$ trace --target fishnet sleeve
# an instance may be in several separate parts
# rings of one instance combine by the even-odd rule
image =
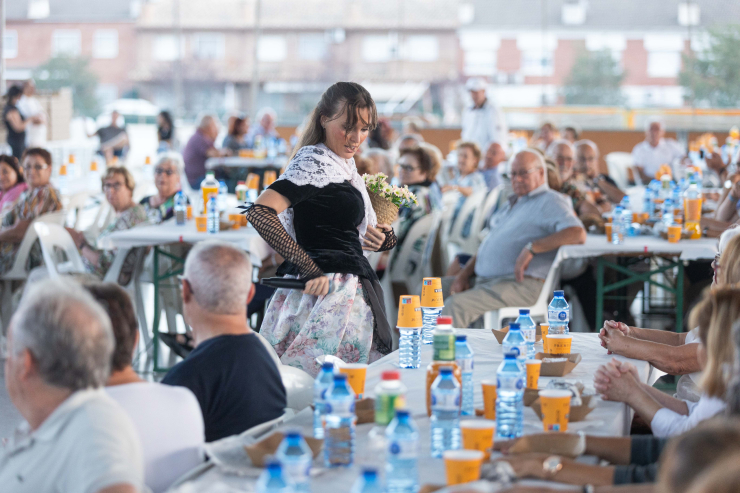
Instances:
[[[384,242],[378,251],[381,252],[390,250],[396,247],[397,243],[397,236],[396,238],[393,228],[391,230],[385,233],[386,237]]]
[[[246,208],[244,212],[249,222],[267,243],[288,262],[296,266],[299,270],[302,279],[312,279],[324,275],[322,271],[308,255],[303,248],[296,243],[285,230],[279,219],[276,211],[270,207],[258,204],[252,204]]]

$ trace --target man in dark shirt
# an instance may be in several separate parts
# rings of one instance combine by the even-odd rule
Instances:
[[[254,287],[251,282],[251,264],[246,254],[232,245],[216,241],[199,242],[190,252],[185,264],[182,282],[182,294],[185,321],[192,327],[196,347],[185,360],[173,367],[161,382],[165,384],[183,386],[191,390],[198,400],[204,417],[206,441],[212,441],[239,433],[281,416],[286,406],[286,393],[277,367],[265,347],[248,325],[246,314],[247,305],[254,295]]]
[[[93,134],[88,137],[98,136],[100,141],[100,148],[97,152],[104,156],[107,164],[112,161],[114,156],[121,158],[129,144],[128,136],[124,127],[118,126],[118,122],[120,115],[115,109],[111,114],[111,122],[109,126],[100,128]]]
[[[584,139],[576,142],[574,146],[576,150],[576,159],[575,170],[577,174],[583,177],[590,187],[594,190],[598,189],[606,198],[611,203],[618,204],[626,194],[619,189],[615,181],[609,176],[605,174],[601,174],[599,170],[599,149],[593,141]]]

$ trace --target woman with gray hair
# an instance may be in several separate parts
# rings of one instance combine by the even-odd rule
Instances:
[[[178,152],[168,152],[160,155],[155,166],[154,172],[155,176],[155,186],[157,189],[157,194],[146,197],[139,202],[145,210],[150,222],[154,224],[158,224],[173,217],[174,213],[174,201],[176,193],[181,190],[181,177],[183,166],[183,158]]]

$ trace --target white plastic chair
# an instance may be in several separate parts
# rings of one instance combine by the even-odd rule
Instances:
[[[58,277],[62,274],[80,274],[86,272],[81,256],[72,238],[65,228],[59,225],[40,222],[35,222],[33,225],[39,240],[41,246],[44,263],[50,277]],[[63,252],[64,256],[67,260],[61,261],[59,251]]]
[[[547,319],[547,314],[549,299],[555,285],[559,278],[560,265],[556,266],[554,261],[545,280],[538,298],[534,305],[530,306],[505,307],[498,310],[486,312],[483,317],[485,330],[495,329],[500,330],[502,321],[507,318],[514,318],[518,317],[520,309],[529,309],[531,317],[536,321],[545,322]]]
[[[473,225],[475,234],[477,235],[480,242],[480,233],[486,228],[487,224],[486,220],[490,217],[491,212],[498,202],[504,185],[499,185],[488,193],[480,211],[481,212],[477,217],[476,223]]]
[[[629,186],[628,169],[633,168],[633,161],[631,153],[623,152],[612,152],[605,156],[609,175],[615,182],[620,189],[624,190]],[[639,181],[639,175],[634,178]]]
[[[426,215],[415,222],[407,234],[399,250],[394,250],[394,254],[389,262],[390,270],[385,273],[390,276],[391,283],[405,285],[405,294],[415,294],[421,283],[424,276],[423,260],[431,229],[436,219],[436,215]]]
[[[459,253],[463,253],[471,255],[476,253],[478,245],[478,233],[473,231],[475,224],[480,220],[479,217],[482,212],[482,207],[487,195],[487,191],[482,191],[473,194],[468,197],[463,204],[453,225],[447,242],[448,256],[450,261]]]
[[[0,313],[2,320],[3,332],[4,334],[13,311],[13,282],[23,281],[27,280],[29,272],[27,265],[31,249],[38,238],[36,231],[33,226],[37,222],[41,222],[60,225],[63,225],[66,217],[66,211],[56,211],[39,216],[35,219],[27,230],[16,254],[14,263],[10,270],[0,277],[0,282],[2,282],[2,299],[0,303]]]
[[[101,231],[107,227],[115,218],[115,211],[106,200],[103,200],[99,207],[95,218],[91,226],[85,230],[85,234],[87,237],[94,238],[98,237]]]
[[[67,199],[63,198],[64,207],[67,212],[67,221],[69,221],[71,215],[74,211],[74,222],[69,226],[77,230],[82,216],[82,212],[85,208],[90,197],[90,194],[86,192],[80,192],[71,196]]]
[[[300,369],[287,365],[281,365],[278,367],[286,392],[287,404],[287,408],[292,409],[298,412],[310,406],[313,401],[313,393],[314,379],[306,372]]]

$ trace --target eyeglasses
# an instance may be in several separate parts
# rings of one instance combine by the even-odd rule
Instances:
[[[34,165],[24,165],[23,168],[25,171],[29,171],[33,170],[37,171],[41,171],[47,168],[48,168],[48,164],[42,164],[44,165],[36,164]]]
[[[714,258],[713,267],[716,270],[720,268],[720,262],[721,254],[719,253],[717,253]]]
[[[527,170],[521,171],[511,171],[510,176],[512,179],[517,177],[526,178],[528,175],[533,173],[539,169],[541,169],[537,167],[535,167]]]
[[[102,187],[104,191],[112,190],[117,191],[121,189],[123,185],[122,183],[118,182],[114,183],[104,183]]]
[[[401,171],[407,172],[411,172],[415,170],[417,170],[420,168],[410,165],[403,164],[398,166]]]
[[[164,174],[168,176],[171,176],[177,172],[173,169],[155,168],[155,174],[158,175]]]

